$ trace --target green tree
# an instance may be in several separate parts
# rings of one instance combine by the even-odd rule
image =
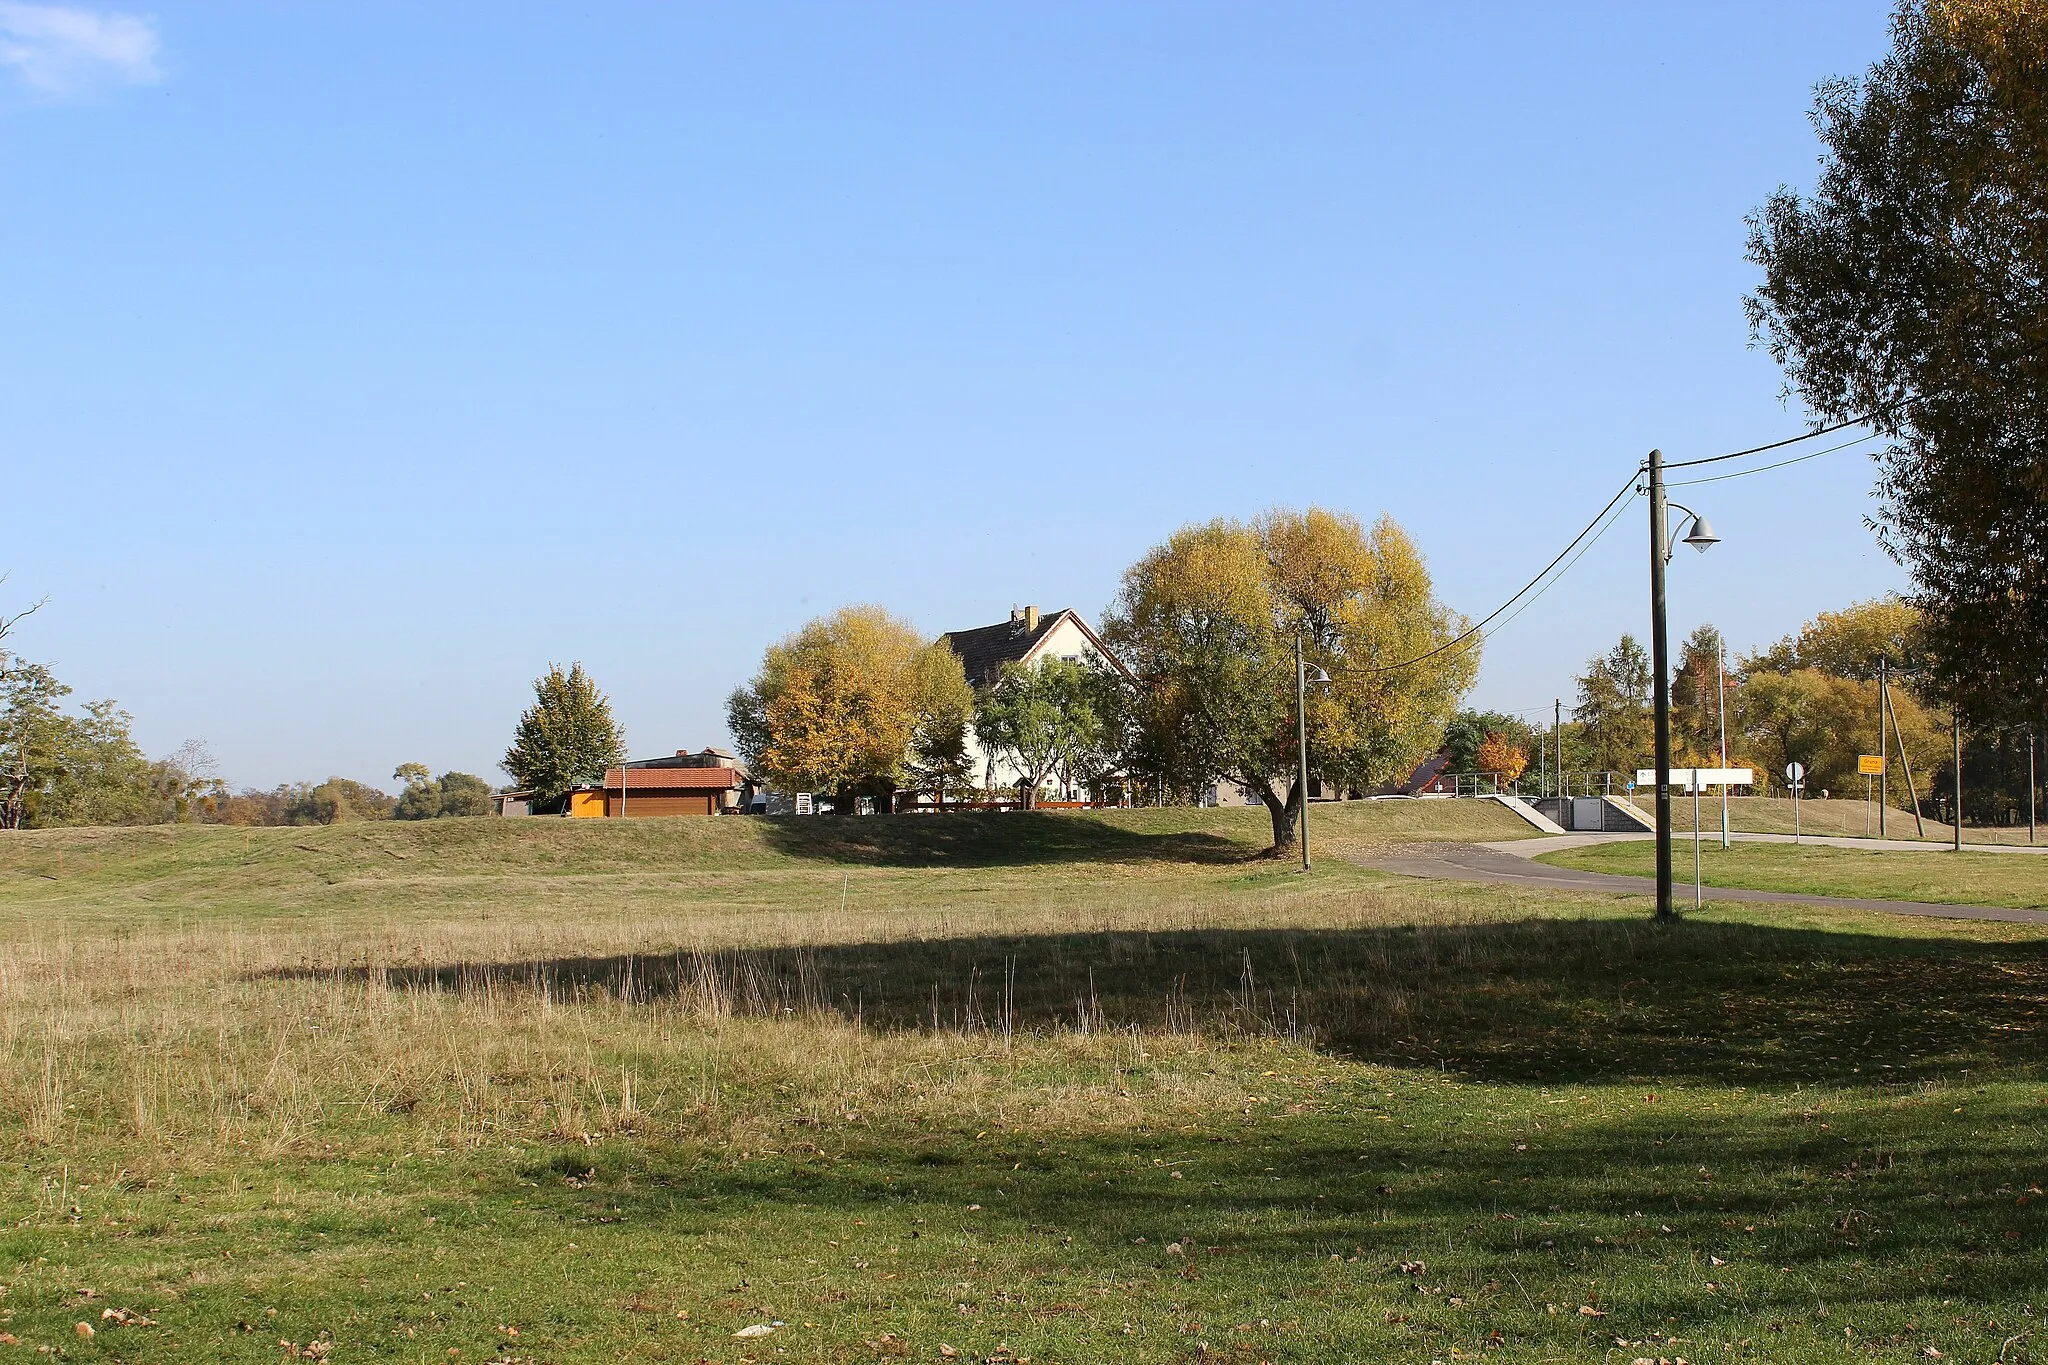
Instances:
[[[624,732],[613,716],[609,702],[578,662],[565,671],[557,664],[534,683],[535,701],[520,717],[513,742],[501,762],[506,772],[542,806],[559,805],[576,786],[602,781],[605,771],[625,760]]]
[[[57,705],[71,690],[57,680],[47,667],[6,654],[0,654],[0,785],[0,828],[21,828],[33,823],[39,800],[61,761],[67,725]]]
[[[131,736],[132,716],[109,700],[86,703],[81,716],[65,716],[57,765],[44,791],[35,822],[40,825],[125,825],[157,823],[170,817],[152,786],[150,764]]]
[[[489,784],[480,777],[458,771],[448,771],[439,776],[440,802],[439,815],[443,817],[464,817],[485,816],[491,814],[493,793]]]
[[[967,745],[968,728],[972,722],[975,698],[959,660],[948,647],[939,646],[922,649],[914,660],[912,686],[918,704],[903,770],[906,783],[915,790],[933,793],[941,805],[975,787],[975,765]]]
[[[1612,650],[1591,660],[1577,680],[1578,696],[1573,715],[1577,725],[1575,757],[1593,770],[1631,773],[1653,761],[1654,729],[1651,707],[1651,670],[1648,655],[1631,634],[1624,634]]]
[[[995,683],[975,698],[974,731],[983,748],[993,756],[1006,758],[1021,772],[1020,793],[1025,807],[1035,806],[1040,789],[1056,774],[1069,783],[1098,773],[1105,736],[1089,668],[1076,661],[1048,657],[1035,665],[1006,665]]]
[[[292,825],[320,825],[391,818],[394,806],[392,798],[380,790],[350,779],[331,777],[320,784],[299,783],[286,789],[280,823]]]
[[[2041,721],[2048,661],[2048,447],[2048,278],[2048,10],[2016,0],[1904,0],[1893,15],[1891,51],[1860,80],[1838,79],[1821,85],[1812,117],[1824,148],[1822,177],[1810,199],[1781,188],[1753,218],[1749,253],[1766,277],[1748,303],[1753,324],[1811,409],[1838,422],[1866,415],[1890,443],[1882,458],[1880,543],[1912,573],[1926,617],[1926,655],[1939,689],[1978,722]]]
[[[398,765],[392,777],[403,785],[393,808],[393,818],[401,820],[422,820],[435,818],[442,813],[442,793],[440,784],[434,781],[427,766],[413,761]]]
[[[1236,782],[1267,805],[1276,855],[1294,847],[1305,793],[1296,779],[1294,648],[1299,638],[1309,661],[1332,674],[1332,684],[1312,689],[1307,710],[1310,776],[1343,788],[1370,788],[1405,772],[1435,748],[1478,668],[1478,637],[1460,640],[1465,622],[1436,600],[1423,559],[1398,524],[1384,517],[1369,532],[1350,516],[1314,508],[1302,513],[1275,510],[1250,523],[1222,520],[1184,528],[1126,572],[1118,601],[1104,621],[1104,635],[1132,674],[1130,728],[1145,736],[1134,748],[1163,786],[1189,792],[1221,778]]]

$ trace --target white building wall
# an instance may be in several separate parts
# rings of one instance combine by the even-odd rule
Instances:
[[[1071,614],[1062,616],[1047,632],[1034,651],[1024,662],[1024,666],[1035,666],[1047,658],[1059,658],[1088,663],[1098,660],[1103,656]],[[1014,793],[1025,775],[1014,762],[1006,758],[992,759],[969,725],[966,746],[977,782],[985,786]]]

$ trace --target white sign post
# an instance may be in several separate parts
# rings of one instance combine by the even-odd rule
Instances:
[[[1795,829],[1795,844],[1801,843],[1799,804],[1805,769],[1799,762],[1793,761],[1786,765],[1785,774],[1791,790]]]
[[[813,794],[808,792],[800,792],[795,794],[794,801],[794,814],[801,816],[811,816],[814,812],[814,803]]]

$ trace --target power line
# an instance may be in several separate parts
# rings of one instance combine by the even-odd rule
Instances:
[[[1600,528],[1557,573],[1496,626],[1493,633],[1509,624],[1567,574],[1593,547],[1633,504],[1634,497],[1616,507]]]
[[[1666,487],[1684,487],[1733,479],[1778,469],[1840,451],[1863,443],[1874,438],[1864,434],[1852,440],[1803,455],[1765,465],[1724,474],[1668,483]]]
[[[1694,460],[1667,463],[1664,467],[1668,470],[1718,462],[1763,453],[1865,423],[1876,413],[1871,413],[1819,428],[1809,432],[1752,448]]]
[[[1335,668],[1328,671],[1348,675],[1375,675],[1411,667],[1485,637],[1487,626],[1511,608],[1516,609],[1499,624],[1506,626],[1576,564],[1620,517],[1617,508],[1629,494],[1642,495],[1635,482],[1645,466],[1639,466],[1630,479],[1577,535],[1543,569],[1503,603],[1452,640],[1401,663],[1363,668]],[[1875,413],[1865,415],[1755,447],[1716,456],[1667,464],[1666,469],[1683,468],[1741,458],[1771,451],[1865,423]],[[1719,481],[1780,468],[1848,448],[1870,438],[1866,435],[1828,448],[1761,467],[1671,484],[1675,487]],[[1561,562],[1565,566],[1553,576]]]
[[[1339,668],[1332,671],[1348,674],[1375,674],[1396,671],[1425,661],[1459,647],[1481,634],[1489,623],[1513,606],[1534,588],[1594,531],[1623,498],[1633,493],[1635,476],[1633,472],[1628,481],[1578,534],[1535,576],[1507,600],[1456,638],[1403,663],[1365,668]]]

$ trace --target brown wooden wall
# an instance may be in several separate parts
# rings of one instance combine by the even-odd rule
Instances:
[[[692,815],[708,816],[715,813],[716,793],[684,791],[652,791],[644,793],[629,788],[625,794],[623,815],[628,818],[649,818]],[[608,793],[608,815],[620,816],[618,792]]]

